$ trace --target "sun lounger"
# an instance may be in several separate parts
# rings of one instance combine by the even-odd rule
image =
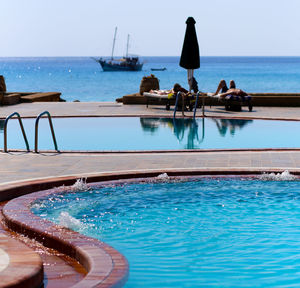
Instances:
[[[172,97],[171,97],[167,94],[160,94],[156,93],[144,92],[143,95],[146,99],[146,105],[148,109],[149,100],[155,100],[162,103],[162,104],[166,105],[166,110],[170,110],[171,102]]]
[[[252,101],[252,97],[248,95],[246,96],[240,96],[232,95],[228,95],[223,98],[224,97],[220,97],[221,94],[215,95],[212,94],[214,93],[207,93],[207,96],[211,98],[217,98],[217,99],[225,104],[225,110],[228,111],[241,111],[241,109],[242,105],[246,104],[247,105],[250,112],[251,112],[253,108]]]
[[[148,105],[151,100],[155,100],[165,105],[166,105],[166,110],[170,110],[170,108],[171,104],[175,104],[176,99],[176,95],[172,94],[163,94],[163,89],[161,93],[161,94],[156,93],[144,92],[143,95],[146,99],[146,105],[148,108]],[[195,97],[195,95],[190,95],[192,96],[186,96],[184,101],[186,106],[188,106],[188,107],[191,112],[193,108],[192,104],[192,101]],[[180,97],[179,99],[179,104],[183,104],[180,102],[182,102]]]

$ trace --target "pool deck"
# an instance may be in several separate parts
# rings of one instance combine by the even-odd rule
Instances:
[[[291,173],[300,173],[300,142],[299,149],[276,149],[195,151],[157,152],[127,153],[54,153],[12,152],[8,153],[0,152],[0,190],[6,187],[14,187],[25,181],[30,182],[60,177],[71,177],[79,178],[93,176],[104,176],[130,173],[137,176],[141,173],[160,174],[165,172],[170,174],[182,171],[187,174],[199,172],[208,173],[228,173],[281,172],[288,169]],[[53,103],[39,103],[25,103],[17,105],[0,107],[0,119],[4,119],[8,115],[16,111],[20,113],[22,117],[35,117],[40,113],[46,110],[50,112],[53,117],[99,117],[118,116],[122,117],[133,116],[156,117],[173,117],[173,110],[166,111],[163,106],[151,106],[147,108],[143,105],[126,105],[115,103]],[[206,117],[219,117],[236,118],[300,120],[300,107],[255,107],[250,113],[245,106],[242,112],[226,112],[223,106],[218,107],[206,107],[205,112]],[[41,270],[40,258],[30,252],[36,264],[32,269],[39,280]],[[64,281],[64,287],[73,286],[74,280]],[[3,244],[8,243],[7,236],[3,236]],[[192,112],[185,112],[186,117],[192,117]],[[0,242],[0,253],[5,248]],[[0,236],[5,232],[0,226]],[[176,115],[182,117],[181,110]],[[201,117],[201,109],[197,114]],[[12,241],[12,246],[18,241]],[[52,276],[58,281],[58,276]],[[5,268],[0,274],[4,275]],[[16,248],[21,249],[17,243]]]
[[[249,150],[235,151],[217,151],[193,152],[187,151],[159,153],[155,152],[147,153],[78,153],[44,153],[40,154],[30,153],[6,153],[0,152],[0,160],[2,164],[0,168],[0,186],[7,182],[10,182],[49,177],[77,175],[79,177],[90,174],[110,173],[147,170],[152,171],[161,171],[182,170],[239,170],[243,171],[252,170],[263,171],[276,170],[280,171],[287,169],[293,171],[300,171],[300,142],[299,149],[287,150],[265,149],[254,151]],[[40,103],[23,104],[3,107],[0,108],[0,118],[4,118],[12,112],[17,111],[24,117],[35,117],[41,112],[48,110],[53,117],[76,117],[93,116],[97,117],[120,116],[172,117],[174,111],[166,111],[163,106],[151,106],[147,108],[143,105],[124,105],[116,103],[83,103],[79,102],[63,103]],[[209,117],[221,117],[244,118],[300,120],[300,107],[254,107],[253,112],[248,112],[245,107],[242,112],[227,112],[221,105],[220,107],[205,108],[205,115]],[[187,117],[192,117],[192,112],[185,112]],[[182,112],[177,112],[177,117],[182,117]],[[197,115],[201,116],[201,111],[198,111]]]
[[[123,105],[122,103],[110,102],[36,102],[34,103],[25,103],[9,106],[0,106],[0,119],[4,119],[9,115],[14,112],[20,113],[21,117],[30,117],[35,118],[39,114],[45,110],[49,111],[52,117],[107,117],[111,116],[128,117],[130,116],[135,117],[173,117],[173,105],[170,111],[166,111],[164,105],[150,105],[147,109],[145,105]],[[300,107],[254,107],[252,112],[248,112],[247,107],[243,107],[243,111],[239,112],[225,111],[224,106],[205,106],[205,115],[209,117],[235,117],[259,119],[282,119],[286,120],[291,119],[296,120],[300,120]],[[186,117],[192,117],[193,112],[185,112]],[[201,117],[202,113],[201,109],[197,109],[197,116]],[[182,117],[182,111],[177,111],[176,117]]]

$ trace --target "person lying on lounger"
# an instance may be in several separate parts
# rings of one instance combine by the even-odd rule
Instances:
[[[216,95],[218,94],[222,99],[228,95],[232,95],[239,96],[243,97],[248,95],[246,92],[240,89],[237,89],[234,80],[230,80],[230,84],[228,89],[228,87],[225,80],[221,80],[215,93],[213,94]],[[219,95],[218,93],[221,91],[221,92]]]
[[[172,93],[172,89],[170,90],[158,90],[152,89],[148,92],[151,93],[159,95],[167,95],[171,93]]]
[[[216,91],[214,94],[217,95],[220,91],[221,93],[225,93],[230,89],[234,89],[236,88],[236,84],[235,84],[234,80],[230,80],[229,89],[226,82],[223,78],[219,83]]]
[[[168,90],[154,90],[152,89],[148,92],[160,95],[177,94],[175,93],[181,92],[185,94],[187,94],[190,92],[188,91],[179,84],[177,83],[175,83],[172,89]]]

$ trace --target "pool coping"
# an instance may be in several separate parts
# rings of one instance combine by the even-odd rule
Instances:
[[[126,283],[129,273],[129,265],[125,257],[116,250],[105,243],[83,235],[39,217],[31,212],[30,208],[31,204],[38,199],[54,193],[61,193],[62,189],[52,189],[59,186],[74,184],[79,177],[74,176],[55,177],[43,178],[3,184],[0,188],[0,201],[11,199],[3,208],[3,214],[5,223],[7,227],[16,232],[41,242],[44,246],[55,249],[75,259],[85,267],[88,273],[82,280],[73,286],[77,288],[100,287],[121,287]],[[118,183],[133,179],[141,181],[146,178],[152,178],[167,172],[169,176],[230,176],[250,176],[259,175],[263,172],[268,173],[278,173],[283,172],[283,169],[271,169],[262,171],[257,169],[168,169],[145,170],[109,173],[101,173],[85,175],[86,183],[104,182],[114,181]],[[293,174],[300,175],[300,169],[293,170]]]
[[[35,252],[24,244],[0,232],[0,250],[4,251],[8,258],[8,262],[0,271],[1,287],[27,287],[36,288],[40,287],[43,282],[44,273],[43,264],[41,257]]]
[[[58,150],[60,151],[52,150],[39,150],[37,153],[33,150],[29,150],[29,151],[21,149],[8,149],[8,152],[4,152],[3,149],[0,149],[0,153],[23,153],[28,154],[26,153],[41,154],[81,154],[85,155],[94,154],[156,154],[179,153],[206,153],[239,152],[277,152],[275,151],[282,152],[280,151],[294,152],[292,151],[298,152],[300,151],[300,147],[287,148],[283,147],[282,148],[231,148],[223,149],[225,148],[215,149],[181,149],[175,150],[177,149],[171,150],[110,150],[112,151],[106,150]]]
[[[174,118],[174,116],[170,114],[157,114],[153,113],[145,114],[133,113],[131,114],[106,114],[96,115],[98,114],[92,115],[89,114],[85,115],[80,114],[74,115],[51,115],[51,119],[75,118],[154,118],[158,119],[165,118]],[[231,115],[233,114],[227,115],[206,115],[208,114],[200,115],[200,113],[194,117],[197,119],[213,118],[222,119],[228,119],[251,120],[260,120],[283,121],[300,121],[300,116],[299,118],[287,117],[280,117],[262,116],[258,115],[258,116],[252,114],[251,116]],[[175,119],[194,119],[193,112],[189,112],[185,115],[179,114],[180,111],[178,111],[178,116],[177,113]],[[22,116],[21,119],[36,119],[36,116],[31,115],[29,116]],[[4,120],[7,118],[0,116],[0,120]],[[214,112],[206,111],[206,113],[212,113]],[[300,108],[299,106],[295,108]],[[254,113],[255,112],[249,112]],[[289,107],[284,107],[287,108]],[[46,117],[41,117],[44,118]],[[15,119],[17,118],[12,118]]]

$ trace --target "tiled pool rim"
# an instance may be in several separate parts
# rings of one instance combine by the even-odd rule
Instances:
[[[30,209],[31,203],[38,199],[54,193],[58,193],[62,191],[54,188],[64,185],[68,186],[73,184],[78,180],[78,176],[71,176],[67,177],[58,177],[24,181],[16,183],[9,183],[0,187],[0,201],[10,200],[4,207],[2,212],[6,226],[16,232],[37,240],[47,247],[55,249],[77,260],[88,272],[86,276],[79,282],[73,286],[77,288],[100,287],[122,287],[127,281],[129,270],[129,266],[125,257],[107,244],[92,238],[87,237],[69,229],[40,218],[32,213]],[[167,172],[169,176],[243,176],[252,176],[261,174],[263,171],[255,170],[245,170],[229,169],[227,170],[179,170],[143,171],[127,173],[109,173],[98,175],[93,175],[85,177],[87,183],[102,182],[102,183],[114,181],[119,183],[130,179],[141,180],[148,178],[154,177]],[[273,169],[263,172],[283,172],[283,169]],[[300,171],[293,171],[293,175],[300,175]]]
[[[6,255],[8,259],[7,263],[0,270],[0,280],[1,278],[0,287],[41,287],[41,282],[42,284],[44,275],[43,263],[41,257],[35,252],[24,244],[17,240],[13,239],[7,235],[0,233],[0,246],[6,249],[1,249]],[[3,257],[3,253],[0,253],[0,258]]]

